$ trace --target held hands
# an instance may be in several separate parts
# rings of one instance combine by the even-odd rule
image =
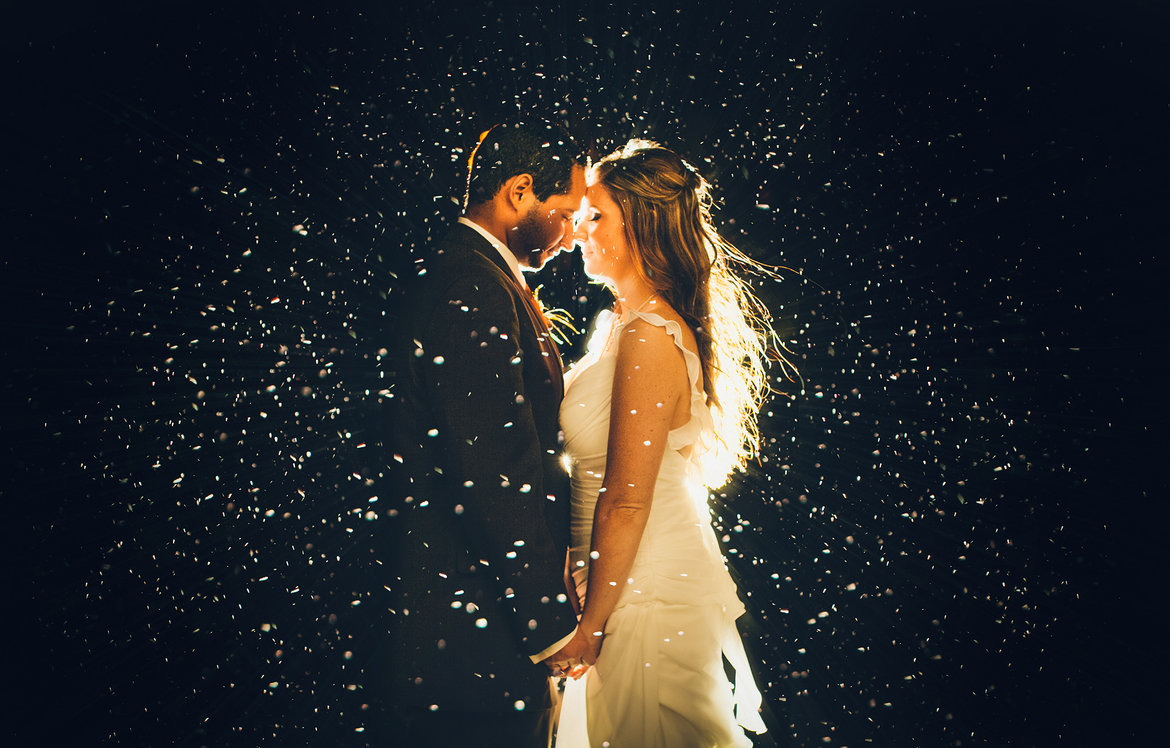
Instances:
[[[596,662],[600,652],[603,636],[602,632],[590,633],[579,626],[574,636],[563,648],[546,659],[544,663],[550,670],[554,677],[570,677],[574,679],[580,678]]]

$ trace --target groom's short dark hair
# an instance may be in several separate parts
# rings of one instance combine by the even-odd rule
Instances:
[[[497,124],[482,135],[468,162],[468,179],[464,202],[465,209],[491,200],[508,179],[518,174],[532,174],[534,196],[542,202],[554,194],[562,194],[570,190],[572,169],[575,164],[584,164],[585,156],[565,128],[545,122],[526,123],[512,122]]]

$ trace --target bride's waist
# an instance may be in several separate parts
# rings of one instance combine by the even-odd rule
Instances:
[[[709,519],[700,514],[702,508],[685,489],[685,485],[660,480],[656,485],[650,504],[649,515],[643,535],[643,541],[656,538],[675,542],[680,534],[686,536],[710,531]],[[570,508],[570,524],[574,539],[592,530],[601,486],[600,481],[594,486],[574,486]]]
[[[694,604],[707,599],[725,601],[736,596],[735,586],[721,556],[692,551],[689,555],[670,558],[654,556],[636,560],[628,575],[619,600],[618,606],[640,599],[676,600]],[[580,596],[584,599],[590,571],[588,558],[571,557],[571,575]]]
[[[604,467],[597,471],[574,471],[571,477],[570,491],[573,504],[593,506],[604,484]],[[677,496],[689,500],[692,493],[691,485],[686,475],[670,474],[661,474],[655,479],[654,490],[654,497],[656,501],[661,497]]]
[[[722,556],[712,530],[697,521],[664,521],[660,522],[648,522],[638,545],[633,566],[652,566],[664,563],[675,564],[686,563],[692,558],[706,563],[714,559],[722,564]],[[571,536],[570,559],[575,566],[578,561],[589,563],[592,544],[592,524],[574,523]]]

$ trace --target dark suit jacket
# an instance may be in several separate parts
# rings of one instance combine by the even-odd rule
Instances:
[[[571,632],[577,622],[569,604],[563,601],[563,567],[569,536],[567,476],[560,464],[561,440],[557,416],[564,389],[559,356],[541,317],[496,250],[471,228],[457,224],[405,281],[386,355],[391,397],[384,445],[396,504],[378,542],[391,594],[386,687],[394,703],[454,710],[514,710],[519,700],[534,709],[547,702],[547,670],[529,659]]]

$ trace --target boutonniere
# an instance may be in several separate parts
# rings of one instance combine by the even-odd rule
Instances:
[[[573,318],[567,310],[556,308],[546,308],[540,299],[540,292],[544,285],[534,288],[532,295],[538,310],[548,325],[550,335],[557,344],[564,345],[568,343],[568,333],[579,334],[580,330],[573,325]]]

